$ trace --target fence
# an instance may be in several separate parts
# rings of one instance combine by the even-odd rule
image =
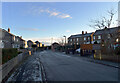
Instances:
[[[29,55],[29,52],[24,52],[26,53],[22,53],[17,56],[14,58],[10,60],[6,63],[0,66],[0,75],[2,75],[2,79],[0,81],[1,81],[8,75],[11,70],[23,60]]]
[[[105,60],[116,62],[120,62],[120,56],[113,53],[111,54],[105,54],[101,53],[101,50],[95,50],[94,59]]]

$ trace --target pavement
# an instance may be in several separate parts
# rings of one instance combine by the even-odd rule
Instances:
[[[44,66],[47,78],[47,81],[118,81],[118,68],[113,67],[104,65],[102,64],[95,63],[85,60],[85,58],[80,58],[71,56],[58,52],[46,51],[44,51],[38,54],[40,54],[40,59]]]
[[[93,55],[81,56],[79,55],[81,54],[73,54],[75,55],[71,54],[67,54],[69,56],[74,57],[78,57],[87,61],[94,62],[95,63],[104,65],[113,67],[118,68],[120,69],[120,63],[110,61],[102,60],[95,59],[94,60]],[[65,54],[64,52],[61,54]]]
[[[41,65],[39,55],[36,53],[32,54],[34,55],[29,56],[27,60],[17,68],[15,72],[9,77],[6,83],[11,82],[22,82],[20,83],[31,81],[43,81],[42,78]]]

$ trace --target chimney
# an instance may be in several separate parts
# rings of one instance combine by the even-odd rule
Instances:
[[[82,36],[84,33],[84,31],[82,31]]]
[[[8,33],[10,33],[10,28],[8,28]]]
[[[87,34],[87,31],[84,33]]]
[[[107,29],[107,27],[104,28]]]

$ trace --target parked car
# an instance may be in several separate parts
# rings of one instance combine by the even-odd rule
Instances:
[[[77,51],[75,52],[80,53],[80,48],[75,50]]]

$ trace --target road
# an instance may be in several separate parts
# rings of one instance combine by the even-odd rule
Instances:
[[[39,53],[40,59],[44,66],[48,82],[49,81],[118,81],[118,69],[113,67],[106,66],[104,65],[91,62],[85,60],[79,57],[74,57],[66,55],[62,53],[49,51],[44,51]]]

